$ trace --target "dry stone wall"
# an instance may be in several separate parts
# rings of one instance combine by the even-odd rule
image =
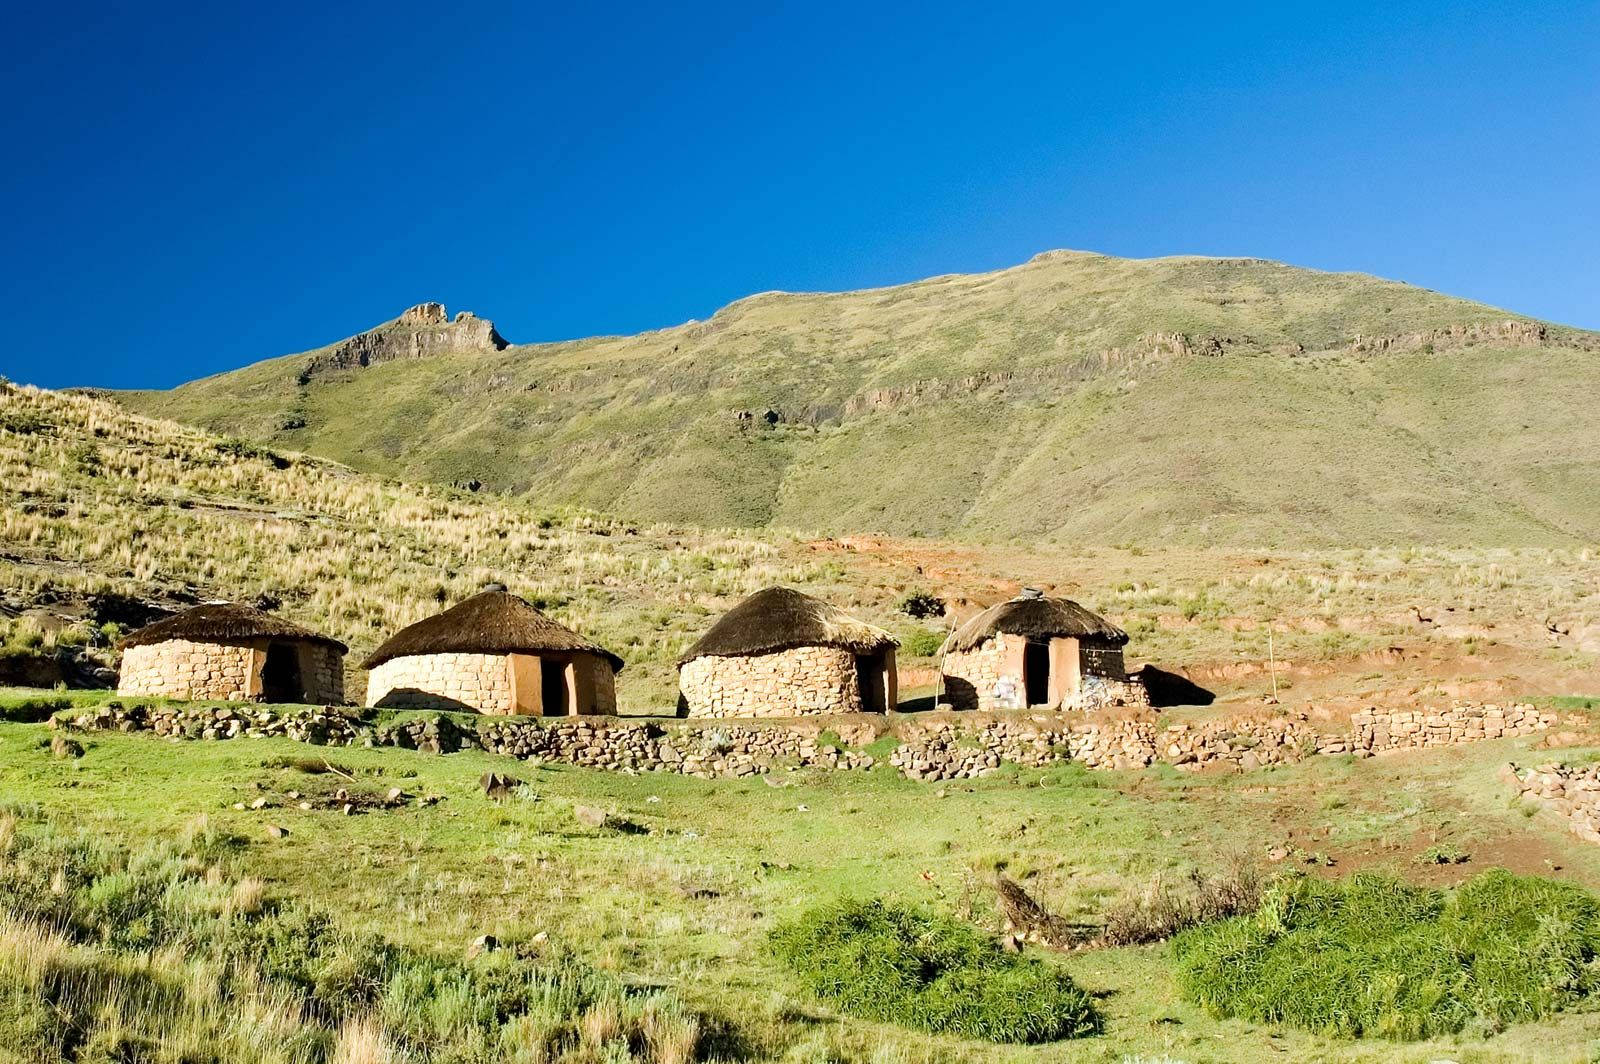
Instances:
[[[1356,748],[1374,753],[1399,749],[1448,745],[1485,739],[1529,735],[1549,728],[1559,720],[1556,714],[1539,712],[1532,705],[1458,704],[1448,709],[1392,710],[1369,709],[1352,717]]]
[[[147,731],[178,738],[229,739],[280,735],[310,743],[388,745],[442,754],[470,748],[531,761],[549,761],[626,772],[670,772],[706,778],[745,777],[804,767],[869,769],[883,759],[908,779],[930,781],[982,778],[1009,764],[1032,769],[1075,760],[1090,769],[1132,770],[1163,762],[1183,772],[1213,769],[1240,771],[1297,762],[1316,755],[1373,756],[1360,729],[1333,735],[1317,731],[1303,713],[1285,713],[1269,716],[1162,724],[1146,712],[1119,719],[1065,716],[1059,713],[941,715],[892,722],[874,714],[764,721],[636,720],[602,717],[491,716],[478,719],[413,719],[373,727],[352,711],[314,709],[288,714],[213,706],[142,706],[113,703],[72,719],[72,725],[88,729]],[[1456,705],[1442,715],[1483,722],[1506,712],[1496,706]],[[1547,728],[1554,718],[1515,706],[1523,715],[1516,729],[1499,735],[1525,735]],[[1491,738],[1487,726],[1449,731],[1453,743]],[[856,748],[890,735],[899,742],[886,757]],[[824,729],[834,732],[843,742],[825,741]]]
[[[470,709],[489,714],[507,714],[513,711],[513,695],[506,655],[444,653],[394,657],[371,670],[368,677],[367,704],[387,708],[412,708],[449,710]]]
[[[787,717],[860,711],[863,705],[853,652],[836,647],[804,646],[763,655],[694,658],[680,668],[680,686],[690,717],[717,718]]]

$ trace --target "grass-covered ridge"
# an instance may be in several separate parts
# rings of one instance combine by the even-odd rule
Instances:
[[[938,1033],[951,1033],[998,1042],[1040,1043],[1087,1035],[1099,1029],[1101,1021],[1088,994],[1063,970],[1039,958],[1003,952],[998,943],[969,926],[907,906],[875,901],[842,900],[813,910],[775,930],[774,948],[808,990],[850,1015]]]
[[[1381,876],[1361,873],[1339,883],[1297,876],[1272,888],[1257,913],[1185,932],[1173,942],[1179,981],[1185,996],[1219,1016],[1287,1024],[1323,1034],[1413,1040],[1477,1028],[1489,1032],[1575,1006],[1600,988],[1600,899],[1578,886],[1494,869],[1448,892],[1412,886]]]
[[[1167,542],[1289,547],[1392,543],[1571,544],[1600,536],[1599,449],[1586,417],[1600,399],[1595,334],[1557,328],[1498,331],[1508,312],[1365,275],[1322,273],[1259,260],[1186,257],[1139,260],[1065,251],[990,274],[942,277],[891,288],[828,294],[769,293],[736,302],[705,321],[639,334],[395,362],[301,380],[313,352],[264,362],[167,391],[123,395],[130,408],[334,458],[371,471],[449,484],[475,478],[494,488],[651,520],[967,537],[1052,536],[1069,543],[1157,539]]]

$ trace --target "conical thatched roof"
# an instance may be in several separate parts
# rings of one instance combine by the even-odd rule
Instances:
[[[1033,641],[1042,641],[1057,637],[1074,637],[1085,640],[1111,643],[1120,646],[1129,642],[1126,632],[1071,600],[1044,596],[1033,589],[1025,589],[1022,595],[988,608],[958,628],[945,642],[939,653],[968,651],[999,633],[1018,635]]]
[[[801,646],[836,646],[858,654],[870,654],[899,644],[888,632],[851,617],[819,599],[788,588],[774,586],[747,597],[727,613],[679,659],[679,665],[702,656],[730,657],[765,654]]]
[[[208,603],[187,610],[137,630],[120,642],[123,649],[177,639],[195,642],[234,642],[261,638],[319,643],[335,648],[342,654],[349,650],[344,644],[330,637],[258,609],[238,603]]]
[[[512,653],[537,654],[542,651],[585,652],[606,658],[616,670],[622,669],[624,660],[546,616],[525,600],[502,589],[492,587],[446,610],[402,629],[377,648],[361,667],[371,669],[395,657],[447,653],[501,654]]]

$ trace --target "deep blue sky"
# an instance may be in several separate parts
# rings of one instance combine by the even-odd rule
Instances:
[[[0,170],[6,225],[0,374],[44,385],[162,386],[347,336],[428,298],[490,317],[516,342],[634,331],[705,317],[730,300],[759,290],[853,288],[1009,265],[1056,246],[1135,256],[1194,253],[1262,256],[1319,268],[1366,270],[1574,325],[1600,325],[1600,3],[1130,5],[1125,13],[1062,3],[909,4],[868,11],[856,4],[586,6],[349,4],[79,5],[69,2],[10,9],[0,129],[10,159]]]

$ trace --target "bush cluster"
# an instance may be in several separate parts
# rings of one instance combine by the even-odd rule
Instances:
[[[1578,1002],[1600,983],[1600,901],[1578,886],[1496,870],[1485,872],[1451,892],[1416,887],[1374,874],[1359,874],[1339,883],[1294,876],[1272,886],[1255,914],[1191,929],[1173,939],[1179,983],[1184,995],[1215,1015],[1290,1025],[1325,1034],[1417,1039],[1477,1028],[1491,1032],[1512,1023],[1540,1018]]]
[[[696,1058],[703,1022],[667,991],[638,992],[568,956],[525,958],[503,949],[468,961],[443,959],[395,946],[374,935],[351,933],[319,909],[272,901],[259,881],[232,879],[219,871],[242,841],[200,822],[173,844],[131,853],[87,837],[20,829],[15,817],[0,817],[0,1045],[20,1062],[226,1060],[233,1064],[307,1064],[367,1060],[431,1064],[486,1064],[503,1061],[608,1061],[683,1064]]]
[[[820,907],[774,930],[775,951],[810,991],[852,1016],[935,1032],[951,1033],[998,1042],[1040,1043],[1098,1032],[1101,1022],[1090,998],[1062,969],[1036,958],[1010,953],[972,927],[913,908],[876,901],[843,901]]]

